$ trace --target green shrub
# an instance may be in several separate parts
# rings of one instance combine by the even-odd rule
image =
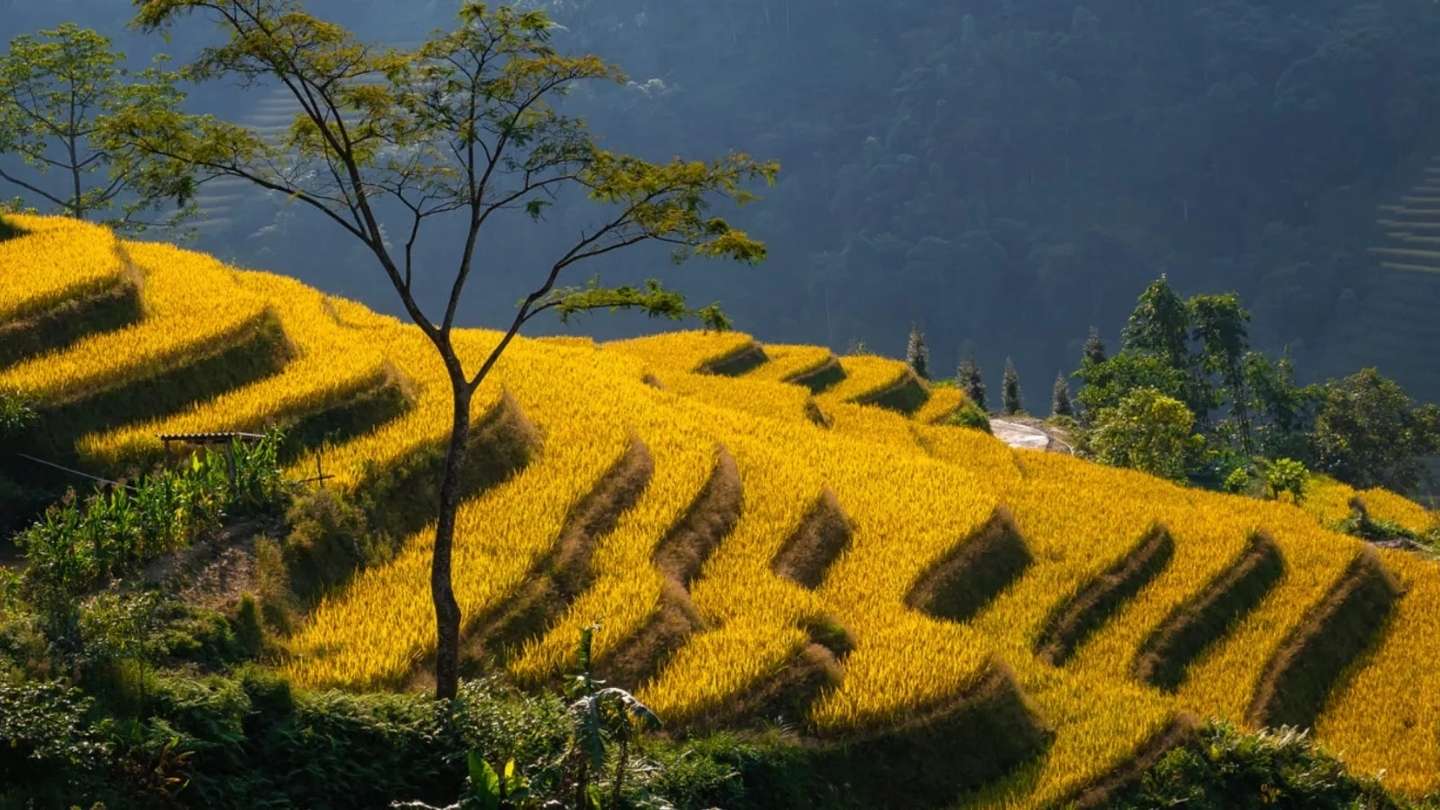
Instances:
[[[1369,808],[1375,810],[1400,807],[1375,781],[1347,775],[1340,763],[1313,743],[1307,735],[1291,730],[1245,734],[1225,722],[1203,728],[1198,745],[1174,749],[1151,768],[1137,785],[1116,799],[1114,805],[1127,808],[1185,807],[1191,810],[1222,810],[1273,807],[1316,808]]]
[[[1303,463],[1287,458],[1281,458],[1269,463],[1265,470],[1265,479],[1267,494],[1270,499],[1278,499],[1282,493],[1289,493],[1297,503],[1303,499],[1305,486],[1309,478],[1309,472]]]
[[[1246,494],[1252,487],[1252,477],[1248,468],[1242,466],[1234,468],[1225,478],[1221,488],[1226,492],[1232,494]]]
[[[16,537],[26,556],[25,584],[28,598],[46,620],[47,634],[63,646],[74,644],[78,617],[77,598],[133,571],[149,561],[188,545],[196,538],[212,532],[236,516],[274,510],[288,495],[275,455],[280,436],[273,433],[262,441],[234,446],[231,451],[207,450],[179,469],[164,469],[125,485],[98,489],[82,503],[73,496],[47,510],[43,518]]]
[[[286,565],[293,588],[302,597],[313,598],[344,582],[376,554],[365,512],[337,493],[328,489],[321,489],[306,497],[295,500],[287,514],[287,523],[292,527],[283,549]]]
[[[111,750],[102,733],[87,718],[93,702],[77,690],[56,682],[14,682],[0,679],[0,806],[25,806],[30,800],[45,806],[47,799],[57,799],[84,792],[108,759]]]
[[[34,424],[37,419],[37,414],[29,402],[18,392],[4,389],[0,389],[0,438],[4,438],[16,436]],[[2,242],[4,236],[0,236]]]
[[[265,637],[259,608],[253,594],[243,594],[238,605],[235,623],[235,633],[238,643],[249,657],[258,657],[263,649]]]
[[[987,414],[978,406],[972,402],[968,402],[949,417],[949,424],[966,428],[981,430],[987,433],[992,433],[991,423]]]

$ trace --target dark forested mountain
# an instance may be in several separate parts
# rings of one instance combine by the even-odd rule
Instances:
[[[738,148],[785,164],[779,185],[737,219],[772,246],[772,260],[760,269],[695,266],[675,279],[697,298],[724,300],[740,327],[764,337],[901,352],[911,322],[924,326],[940,372],[972,349],[991,372],[1012,355],[1036,402],[1057,369],[1074,367],[1089,324],[1115,329],[1146,282],[1165,271],[1181,292],[1237,290],[1254,310],[1256,343],[1274,350],[1289,345],[1312,376],[1374,363],[1424,397],[1440,397],[1440,372],[1415,359],[1440,348],[1440,281],[1425,250],[1389,263],[1371,247],[1395,249],[1396,228],[1381,209],[1424,190],[1430,160],[1440,149],[1440,7],[1430,0],[1210,0],[1176,4],[1135,0],[965,0],[558,0],[545,4],[565,28],[556,37],[567,48],[597,52],[627,69],[632,82],[572,98],[610,145],[655,157]],[[284,271],[384,309],[393,295],[367,260],[317,219],[237,186],[205,190],[198,246],[232,259]],[[6,36],[69,19],[96,26],[139,55],[166,48],[182,58],[208,36],[203,26],[178,32],[169,44],[123,29],[130,4],[115,0],[3,3]],[[492,322],[513,305],[526,269],[546,255],[548,227],[576,231],[589,219],[583,206],[561,205],[541,227],[519,218],[507,239],[487,252],[486,268],[506,282],[499,293],[470,301],[471,321]],[[403,43],[448,20],[455,3],[317,0],[307,5],[371,36]],[[191,103],[265,128],[286,121],[286,100],[265,89],[196,88]],[[643,279],[666,256],[658,252],[604,271]],[[628,329],[632,324],[594,320],[583,330]]]

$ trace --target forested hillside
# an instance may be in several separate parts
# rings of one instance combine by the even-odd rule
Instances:
[[[1118,324],[1143,284],[1165,270],[1181,291],[1235,288],[1253,306],[1259,343],[1274,350],[1288,344],[1316,376],[1376,363],[1422,398],[1440,396],[1440,375],[1406,359],[1439,337],[1424,325],[1440,298],[1440,277],[1383,268],[1368,248],[1385,243],[1379,208],[1413,192],[1437,148],[1440,8],[1428,0],[1222,0],[1179,7],[1125,0],[932,3],[915,0],[665,0],[557,0],[545,4],[563,24],[562,46],[601,54],[629,72],[631,84],[577,96],[571,100],[615,146],[665,158],[678,145],[696,155],[731,147],[783,161],[784,173],[764,204],[736,218],[771,245],[773,260],[762,270],[686,274],[681,281],[696,297],[723,299],[743,327],[769,338],[898,351],[911,321],[924,326],[942,368],[971,347],[989,369],[1014,355],[1023,377],[1039,381],[1073,366],[1089,324]],[[377,276],[307,215],[239,188],[205,193],[198,246],[237,261],[279,269],[378,306],[390,304]],[[371,36],[401,41],[449,20],[452,2],[412,4],[317,2],[310,6]],[[95,1],[7,5],[5,36],[69,18],[98,27],[138,54],[156,46],[123,31],[129,4]],[[250,109],[256,127],[286,120],[266,91],[204,85],[191,95],[194,106]],[[506,244],[493,248],[487,270],[520,274],[550,245],[546,229],[518,222]],[[472,302],[471,319],[490,323],[513,305],[514,295]],[[584,222],[562,199],[548,225],[571,234]],[[616,269],[643,278],[666,258],[657,252]],[[187,38],[178,35],[169,47],[184,57]]]

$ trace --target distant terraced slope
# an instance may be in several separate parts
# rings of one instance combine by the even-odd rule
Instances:
[[[1430,399],[1440,394],[1440,366],[1431,359],[1436,347],[1440,345],[1440,209],[1440,156],[1421,170],[1417,183],[1399,198],[1380,207],[1377,222],[1380,240],[1370,251],[1376,262],[1374,274],[1363,297],[1348,311],[1336,313],[1343,319],[1337,331],[1338,343],[1333,352],[1348,368],[1379,364],[1383,372],[1398,379],[1408,390]]]
[[[1011,450],[983,433],[933,424],[964,398],[915,379],[900,361],[762,345],[746,335],[687,333],[600,345],[584,340],[517,340],[474,404],[485,425],[476,455],[504,468],[503,474],[478,475],[461,509],[455,568],[471,668],[502,668],[524,684],[551,681],[567,671],[577,630],[597,621],[596,666],[613,683],[635,689],[679,731],[783,720],[814,737],[816,756],[853,775],[879,766],[947,801],[1016,806],[1095,804],[1167,748],[1185,742],[1196,717],[1222,717],[1249,727],[1285,723],[1307,726],[1350,764],[1413,796],[1440,789],[1440,565],[1402,552],[1376,550],[1320,527],[1351,496],[1411,524],[1432,516],[1390,494],[1326,490],[1315,511],[1194,490],[1065,456]],[[112,240],[102,231],[60,224],[114,261],[100,270],[67,262],[41,220],[18,219],[33,232],[0,246],[0,281],[44,267],[47,307],[95,294],[94,275],[132,285],[142,304],[103,329],[3,362],[5,381],[38,399],[52,443],[101,468],[153,457],[156,431],[259,428],[275,423],[327,444],[326,464],[341,486],[388,498],[405,494],[394,482],[445,438],[449,402],[443,375],[418,330],[282,278],[228,269],[197,253]],[[428,528],[418,524],[396,558],[328,596],[288,640],[287,674],[305,686],[404,688],[420,683],[433,645],[427,579]],[[0,325],[27,335],[46,319],[0,284],[0,312],[27,312]],[[495,343],[493,331],[461,332],[461,351],[473,361]]]

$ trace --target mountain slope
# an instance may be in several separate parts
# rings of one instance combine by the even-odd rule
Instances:
[[[784,718],[863,768],[870,752],[923,751],[915,765],[952,795],[1027,806],[1097,801],[1165,747],[1185,741],[1194,716],[1217,716],[1250,726],[1284,720],[1314,724],[1320,740],[1360,771],[1387,770],[1386,785],[1417,796],[1440,789],[1440,677],[1430,665],[1440,645],[1440,565],[1328,532],[1306,509],[1175,487],[1158,479],[1058,455],[1013,450],[981,433],[931,423],[962,403],[953,391],[928,388],[897,361],[757,344],[746,335],[678,333],[605,345],[574,339],[517,340],[475,400],[485,442],[524,448],[499,476],[482,470],[460,513],[455,569],[472,667],[501,667],[525,683],[563,675],[578,629],[598,621],[596,659],[617,685],[633,688],[678,731]],[[347,424],[323,445],[323,465],[346,490],[378,489],[446,437],[449,389],[419,330],[279,277],[227,268],[207,257],[164,246],[111,241],[103,231],[54,219],[15,217],[27,233],[0,248],[0,312],[31,312],[89,292],[95,268],[68,260],[48,231],[112,256],[100,275],[132,279],[143,305],[126,323],[0,367],[0,382],[36,399],[50,443],[88,465],[112,469],[159,457],[158,432],[293,427],[320,442],[325,424]],[[303,685],[398,689],[416,683],[433,648],[426,529],[420,527],[389,565],[370,569],[325,600],[291,636],[285,671]],[[495,332],[464,330],[458,341],[472,363],[499,339]],[[1413,523],[1431,519],[1381,493],[1358,496]],[[1279,572],[1260,578],[1243,574],[1257,546],[1270,550]],[[1159,688],[1148,675],[1158,658],[1179,674]],[[394,391],[389,407],[358,407],[381,391]],[[294,473],[309,476],[315,458],[296,456]],[[44,284],[10,284],[39,266]],[[124,396],[125,410],[93,407]]]

